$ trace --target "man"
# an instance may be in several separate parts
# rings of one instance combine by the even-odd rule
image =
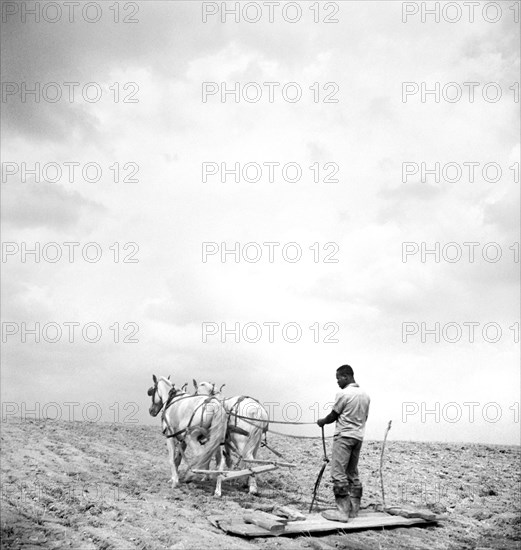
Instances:
[[[362,485],[359,479],[358,470],[358,462],[363,440],[370,402],[370,398],[359,386],[355,381],[352,367],[348,365],[343,365],[336,370],[336,378],[341,391],[337,393],[332,411],[325,417],[316,421],[319,426],[336,422],[332,453],[331,470],[335,500],[338,510],[329,510],[321,513],[326,519],[345,522],[350,518],[358,515],[362,493]]]

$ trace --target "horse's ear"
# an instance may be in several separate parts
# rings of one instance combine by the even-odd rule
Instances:
[[[211,395],[214,395],[215,393],[215,383],[212,383]]]
[[[154,374],[153,377],[154,384],[158,384],[156,383],[158,382],[156,377]]]
[[[219,393],[221,393],[223,389],[226,385],[227,384],[222,384],[219,390]]]
[[[170,380],[170,376],[169,374],[167,379]]]
[[[198,389],[198,385],[195,379],[193,379],[193,384],[196,391]]]

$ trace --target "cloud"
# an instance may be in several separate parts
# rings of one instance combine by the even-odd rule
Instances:
[[[23,263],[13,255],[5,267],[4,311],[14,320],[99,322],[107,339],[99,343],[27,345],[11,340],[6,355],[3,392],[19,395],[28,373],[35,377],[29,390],[36,400],[145,400],[151,374],[171,374],[181,383],[196,377],[227,384],[227,391],[280,401],[299,400],[308,404],[332,398],[335,366],[352,361],[376,401],[371,428],[380,437],[390,410],[399,412],[400,386],[407,380],[407,398],[422,397],[426,381],[451,380],[434,388],[438,402],[458,392],[472,400],[477,387],[487,401],[506,394],[502,381],[520,370],[506,338],[496,346],[442,343],[430,347],[418,341],[403,347],[401,321],[498,321],[509,335],[517,296],[516,267],[510,251],[519,217],[514,208],[519,198],[508,167],[517,161],[518,124],[511,95],[499,103],[422,103],[418,95],[406,105],[401,99],[401,81],[517,80],[518,39],[514,25],[402,23],[400,3],[340,2],[340,24],[314,24],[310,2],[302,5],[306,21],[296,24],[202,23],[200,2],[139,2],[139,24],[115,24],[107,3],[101,23],[22,24],[11,21],[2,28],[2,80],[21,82],[99,82],[106,94],[100,103],[16,103],[11,97],[5,106],[8,160],[22,162],[98,162],[105,177],[93,184],[8,183],[4,188],[5,230],[10,241],[98,241],[104,250],[99,262],[73,261]],[[202,81],[299,81],[304,101],[290,105],[279,96],[274,103],[201,102]],[[481,180],[451,184],[401,180],[404,161],[417,162],[499,162],[508,176],[495,185]],[[301,342],[243,342],[201,341],[201,321],[234,322],[300,322]],[[505,256],[497,265],[478,258],[475,263],[422,262],[419,255],[402,262],[402,242],[499,242]],[[275,181],[243,182],[201,181],[201,162],[301,163],[302,180],[290,183],[277,174]],[[277,261],[250,263],[214,256],[202,263],[201,243],[279,242]],[[136,82],[140,85],[138,104],[114,103],[108,89],[114,83]],[[110,326],[138,323],[140,344],[114,344]],[[337,82],[339,104],[315,102],[309,87],[314,83]],[[310,326],[338,323],[340,343],[314,342]],[[138,243],[138,264],[114,261],[114,243]],[[139,165],[138,182],[112,181],[114,162],[122,168],[127,161]],[[302,247],[303,260],[294,264],[281,259],[282,246],[293,240]],[[408,432],[407,437],[444,438],[446,426]],[[337,242],[339,263],[323,263],[326,242]],[[339,164],[338,182],[324,182],[327,161]],[[501,365],[501,382],[490,381],[490,366]],[[321,165],[319,182],[310,168],[316,161]],[[313,261],[314,243],[319,243],[320,261]]]
[[[72,228],[84,218],[88,218],[87,224],[92,226],[96,225],[96,218],[104,214],[106,210],[101,204],[85,198],[76,191],[67,191],[60,186],[43,182],[35,184],[10,184],[4,186],[2,211],[5,223],[17,229],[32,228],[40,228],[44,227],[55,230],[67,230]]]
[[[101,122],[93,113],[83,106],[75,104],[63,103],[51,104],[43,102],[38,103],[30,102],[21,103],[17,99],[9,98],[3,107],[3,120],[2,127],[4,132],[10,135],[12,139],[16,137],[22,137],[38,142],[41,146],[41,142],[65,142],[73,139],[80,143],[95,143],[100,140]]]
[[[80,140],[99,140],[100,122],[93,111],[99,104],[85,102],[80,91],[87,82],[95,82],[103,88],[102,102],[107,102],[112,97],[110,89],[113,71],[124,66],[127,70],[146,69],[169,79],[180,79],[189,62],[204,53],[212,51],[225,40],[219,31],[212,36],[203,27],[197,40],[191,30],[194,24],[199,23],[200,10],[181,2],[170,10],[158,4],[139,2],[139,24],[115,24],[107,3],[102,5],[103,17],[96,23],[87,23],[79,15],[73,24],[69,23],[67,12],[64,7],[64,16],[58,23],[50,24],[45,21],[22,23],[19,16],[10,18],[2,27],[2,82],[13,82],[21,88],[23,82],[29,90],[39,83],[41,88],[47,83],[56,82],[63,91],[63,98],[57,103],[49,103],[40,96],[38,103],[30,94],[23,102],[20,94],[8,97],[3,106],[4,128],[10,132],[33,139],[66,142],[78,132]],[[70,105],[65,82],[79,82],[81,86],[75,87],[74,103]]]
[[[494,225],[504,233],[514,239],[519,235],[520,222],[519,195],[519,189],[517,192],[505,194],[501,199],[485,205],[483,209],[484,223]]]
[[[380,191],[382,198],[394,201],[392,207],[395,207],[397,203],[406,200],[431,201],[443,193],[443,189],[439,186],[439,187],[419,181],[401,185],[393,188],[385,188]]]

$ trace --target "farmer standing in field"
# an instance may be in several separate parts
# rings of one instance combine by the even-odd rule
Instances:
[[[352,367],[348,365],[343,365],[336,370],[336,378],[341,391],[336,394],[333,409],[326,417],[318,420],[317,424],[321,427],[336,421],[332,452],[331,471],[335,499],[338,510],[327,510],[321,514],[328,520],[347,522],[350,517],[357,517],[362,493],[362,485],[359,479],[358,468],[358,462],[363,440],[369,410],[370,398],[359,386],[355,381]]]

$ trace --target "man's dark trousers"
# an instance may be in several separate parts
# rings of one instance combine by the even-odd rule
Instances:
[[[359,479],[358,468],[359,457],[362,445],[362,440],[338,435],[334,437],[332,454],[331,471],[331,475],[333,483],[333,491],[335,495],[340,497],[349,495],[349,488],[361,488],[362,485]]]

